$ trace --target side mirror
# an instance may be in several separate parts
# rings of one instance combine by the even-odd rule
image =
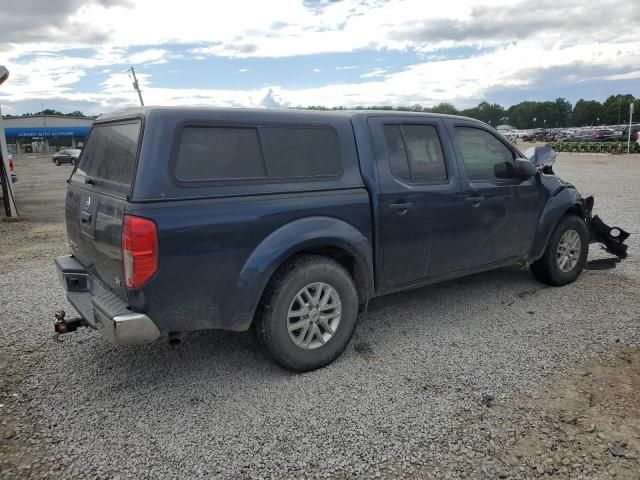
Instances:
[[[529,178],[534,175],[537,171],[536,167],[529,160],[518,158],[512,163],[510,162],[499,163],[494,166],[494,173],[497,178],[510,179],[518,178],[523,180]]]
[[[514,164],[514,173],[516,178],[520,178],[524,180],[533,176],[537,173],[537,168],[529,160],[520,158],[516,158]]]

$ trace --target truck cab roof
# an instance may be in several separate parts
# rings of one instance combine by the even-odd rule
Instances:
[[[433,113],[390,110],[366,110],[362,109],[346,110],[323,110],[289,109],[239,108],[195,107],[165,106],[147,106],[143,107],[133,107],[119,110],[102,115],[97,119],[96,123],[106,122],[135,117],[147,117],[153,115],[167,115],[174,116],[178,113],[191,118],[205,119],[209,115],[218,117],[225,114],[229,114],[240,117],[244,115],[252,119],[257,117],[283,121],[317,121],[322,119],[327,120],[340,118],[361,119],[378,116],[393,117],[400,117],[433,118],[463,120],[484,125],[481,121],[468,117],[453,115]]]

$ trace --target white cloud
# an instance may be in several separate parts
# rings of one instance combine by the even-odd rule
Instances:
[[[93,102],[104,110],[138,102],[127,75],[121,73],[128,65],[172,62],[176,57],[174,45],[186,43],[191,50],[191,60],[203,60],[213,55],[237,58],[307,55],[334,52],[352,52],[354,62],[360,63],[359,51],[418,52],[420,59],[400,72],[387,68],[372,68],[362,74],[360,83],[336,83],[296,89],[281,85],[266,85],[253,89],[199,89],[169,88],[151,82],[152,78],[140,72],[139,78],[147,103],[168,104],[267,105],[346,105],[412,103],[430,104],[445,100],[463,104],[483,97],[495,87],[525,88],[563,81],[565,86],[588,81],[632,80],[640,77],[640,28],[640,8],[632,2],[622,17],[593,14],[620,9],[619,0],[578,1],[460,0],[449,2],[430,2],[427,9],[423,0],[348,0],[322,3],[308,9],[302,0],[211,2],[184,0],[178,3],[143,0],[127,2],[65,0],[65,21],[52,30],[45,25],[28,36],[6,34],[0,48],[12,76],[0,91],[0,102],[17,102],[41,97]],[[93,68],[110,75],[106,81],[87,92],[75,87]],[[88,58],[65,52],[66,48],[91,47],[95,53]],[[462,48],[454,59],[441,49]],[[337,71],[366,67],[354,65],[332,67]],[[73,35],[78,25],[93,35]],[[249,69],[241,68],[236,73],[245,73]]]
[[[386,69],[378,68],[369,71],[360,75],[361,78],[368,78],[383,77],[387,71]]]
[[[318,68],[313,68],[312,72],[313,71],[315,73],[320,73],[322,70]]]
[[[151,49],[147,49],[133,54],[128,57],[128,63],[134,64],[139,64],[150,63],[154,64],[167,63],[169,59],[167,59],[169,52],[164,49],[159,49],[153,48]]]

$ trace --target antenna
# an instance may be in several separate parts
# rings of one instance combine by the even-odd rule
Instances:
[[[133,66],[132,65],[128,71],[127,69],[127,72],[131,72],[131,74],[133,77],[133,86],[136,91],[137,91],[139,98],[141,106],[144,106],[144,104],[141,91],[139,87],[139,84],[136,76],[135,71]]]

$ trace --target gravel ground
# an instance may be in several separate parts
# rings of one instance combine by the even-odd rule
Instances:
[[[51,339],[53,311],[62,308],[70,312],[51,265],[52,257],[65,247],[59,216],[48,223],[38,212],[61,201],[34,202],[32,185],[56,183],[46,194],[64,198],[64,173],[40,159],[18,159],[18,201],[29,221],[0,225],[0,252],[10,248],[24,258],[16,265],[0,264],[1,364],[4,373],[0,393],[3,440],[0,446],[4,478],[406,478],[531,478],[547,475],[564,478],[637,478],[638,415],[621,439],[597,426],[590,431],[601,455],[583,456],[579,447],[560,447],[559,432],[571,441],[571,428],[583,425],[585,416],[563,424],[564,407],[552,409],[549,382],[563,382],[585,365],[605,364],[616,371],[621,347],[631,362],[640,362],[634,351],[640,344],[640,271],[637,255],[640,237],[640,156],[560,154],[556,171],[586,194],[595,194],[597,214],[635,234],[629,239],[631,257],[611,271],[586,271],[575,284],[553,289],[537,283],[525,269],[509,268],[371,301],[368,314],[360,319],[352,344],[337,361],[322,370],[295,376],[271,364],[246,335],[213,331],[188,334],[179,349],[162,342],[140,347],[113,347],[95,332],[81,331],[58,344]],[[622,408],[640,414],[640,407],[622,400]],[[589,259],[603,257],[594,245]]]

